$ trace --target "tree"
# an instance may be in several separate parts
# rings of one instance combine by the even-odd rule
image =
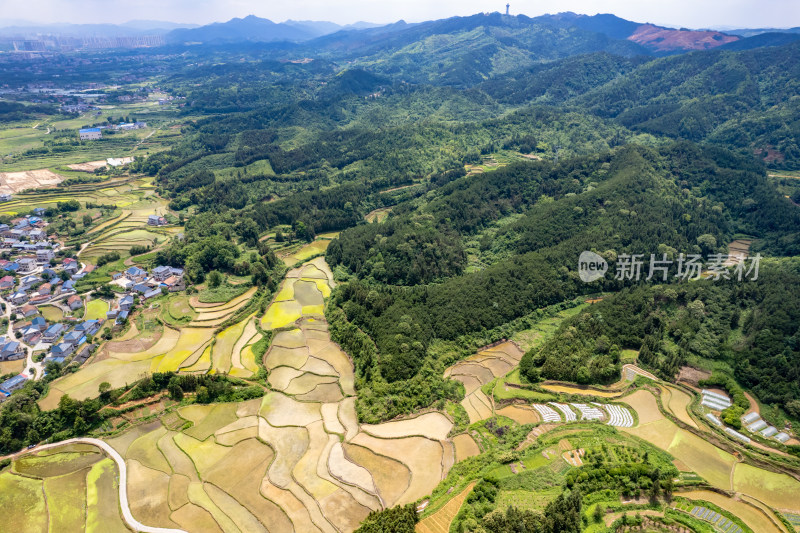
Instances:
[[[171,399],[178,402],[182,400],[184,396],[184,393],[180,385],[180,381],[178,377],[174,375],[170,380],[168,384],[167,389]]]
[[[102,395],[106,393],[111,390],[111,385],[109,382],[103,381],[105,382],[100,383],[98,389],[100,394]]]
[[[601,504],[597,504],[594,509],[593,514],[593,518],[594,522],[599,523],[602,519],[604,515],[604,509],[602,505]]]
[[[219,287],[222,282],[222,275],[218,271],[214,270],[215,271],[210,272],[208,277],[209,283],[209,288],[215,288]]]
[[[88,227],[91,225],[93,220],[91,215],[88,214],[84,214],[82,218],[82,222],[84,226],[84,227]]]

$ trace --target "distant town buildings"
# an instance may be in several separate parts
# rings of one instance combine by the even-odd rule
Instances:
[[[102,136],[102,132],[100,128],[87,128],[79,130],[79,136],[80,140],[99,140]]]

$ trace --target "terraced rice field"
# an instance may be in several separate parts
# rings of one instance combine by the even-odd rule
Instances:
[[[643,439],[670,453],[678,460],[716,487],[731,491],[731,480],[736,458],[705,440],[688,431],[681,429],[660,413],[654,396],[648,391],[641,390],[623,399],[637,412],[639,419],[639,426],[621,429]]]
[[[261,320],[261,327],[265,329],[278,329],[286,327],[292,324],[302,317],[322,316],[324,312],[324,298],[328,296],[333,285],[332,276],[329,268],[321,256],[301,267],[292,271],[287,275],[274,299]]]
[[[356,416],[353,364],[331,339],[323,315],[301,316],[291,327],[277,331],[263,361],[270,370],[269,382],[272,389],[262,398],[241,403],[187,406],[180,409],[174,419],[136,427],[108,441],[125,458],[129,471],[127,487],[134,517],[147,525],[201,531],[352,532],[370,511],[414,501],[429,494],[447,474],[456,459],[477,453],[477,446],[468,435],[450,442],[451,420],[439,412],[430,412],[410,419],[359,427]],[[154,345],[130,352],[121,351],[127,344],[117,343],[118,351],[109,353],[108,363],[130,371],[139,365],[148,369],[173,364],[192,348],[196,354],[207,340],[202,335],[209,328],[183,327],[180,331],[167,328]],[[302,306],[322,305],[333,284],[331,272],[315,261],[290,272],[281,293]],[[203,350],[194,364],[199,364],[207,352],[214,367],[224,359],[235,369],[237,349],[243,366],[244,352],[259,337],[252,317],[225,329],[216,339],[215,348]],[[72,375],[80,378],[57,383],[72,391],[110,377],[99,362]],[[247,301],[246,296],[238,303],[194,308],[199,317],[215,319],[220,312],[231,314]],[[190,429],[175,431],[183,419],[192,423]]]
[[[662,405],[678,419],[692,427],[698,428],[696,423],[689,413],[688,410],[693,398],[690,394],[678,388],[666,385],[661,385],[662,395]]]
[[[494,406],[492,400],[481,390],[482,386],[507,373],[518,364],[523,353],[515,343],[508,341],[482,351],[464,360],[459,362],[445,370],[444,376],[460,381],[464,384],[466,395],[461,404],[467,412],[471,424],[489,417],[493,415]]]
[[[113,533],[128,531],[119,512],[116,465],[94,447],[77,444],[26,456],[12,463],[12,467],[0,474],[0,531],[83,531]]]
[[[549,384],[542,384],[541,387],[546,390],[556,393],[592,396],[607,398],[616,398],[620,397],[622,393],[617,391],[606,391],[561,385]]]
[[[246,378],[256,373],[259,369],[252,358],[242,357],[240,352],[246,349],[245,341],[239,342],[246,328],[247,318],[218,334],[214,333],[215,327],[227,320],[246,304],[255,292],[255,287],[229,303],[210,307],[200,307],[193,309],[194,319],[178,329],[166,327],[157,342],[144,348],[143,343],[137,342],[138,335],[119,343],[112,343],[107,346],[108,357],[81,368],[76,373],[70,374],[53,382],[47,398],[54,398],[44,404],[49,406],[57,404],[57,398],[65,394],[77,399],[83,399],[97,395],[99,384],[106,381],[114,387],[120,387],[154,372],[180,371],[187,372],[205,372],[212,369]],[[213,351],[205,350],[215,338],[217,342]],[[255,333],[251,327],[246,342],[252,339]]]
[[[436,512],[419,522],[416,527],[416,533],[448,533],[450,529],[450,525],[460,509],[464,501],[474,487],[475,482],[472,482],[458,494],[455,496],[440,509]]]
[[[304,261],[312,257],[324,254],[333,237],[330,238],[318,239],[312,242],[302,246],[298,249],[288,254],[281,256],[287,266],[292,266],[301,261]]]
[[[785,527],[779,524],[776,517],[770,511],[761,509],[744,501],[734,499],[712,491],[704,490],[695,490],[697,491],[683,492],[677,495],[699,502],[705,501],[709,502],[730,513],[740,519],[754,531],[760,533],[788,533]]]

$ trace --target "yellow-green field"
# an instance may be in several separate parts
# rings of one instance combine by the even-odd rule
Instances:
[[[109,305],[106,301],[99,299],[93,299],[86,304],[86,309],[84,317],[85,320],[97,320],[106,318],[106,314],[109,310]]]

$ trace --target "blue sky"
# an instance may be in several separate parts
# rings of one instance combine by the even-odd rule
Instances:
[[[445,0],[297,0],[284,1],[266,0],[0,0],[0,20],[22,19],[43,23],[67,22],[76,23],[120,23],[135,19],[160,20],[203,24],[253,14],[276,21],[290,20],[327,20],[344,24],[362,20],[383,23],[399,20],[418,21],[489,11],[504,11],[505,1]],[[800,26],[800,0],[521,0],[511,2],[511,14],[523,13],[530,16],[567,11],[590,14],[611,13],[632,20],[681,27],[785,27]]]

